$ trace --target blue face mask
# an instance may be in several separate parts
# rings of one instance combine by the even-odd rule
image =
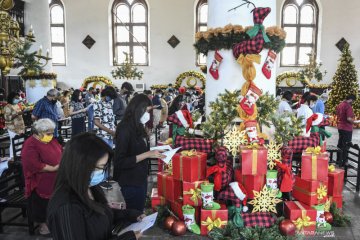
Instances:
[[[105,171],[101,170],[96,170],[95,172],[94,170],[91,176],[90,185],[91,187],[97,185],[103,181],[105,177]]]
[[[112,99],[108,96],[106,96],[105,99],[106,102],[110,102]]]
[[[18,99],[14,99],[13,102],[13,104],[17,104],[21,101]]]

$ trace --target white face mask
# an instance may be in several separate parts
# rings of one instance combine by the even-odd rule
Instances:
[[[146,124],[150,119],[150,114],[147,112],[145,112],[141,118],[140,121],[142,124]]]

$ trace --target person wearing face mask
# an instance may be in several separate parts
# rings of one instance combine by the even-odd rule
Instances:
[[[85,124],[85,120],[87,109],[88,108],[84,108],[84,106],[82,102],[82,96],[80,90],[76,89],[73,93],[72,95],[70,105],[69,103],[70,108],[69,112],[72,120],[72,136],[74,136],[80,133],[85,132],[86,128]]]
[[[292,109],[290,104],[293,96],[293,93],[290,91],[286,91],[282,94],[282,98],[280,102],[278,107],[277,112],[278,115],[282,115],[286,113],[292,113]]]
[[[105,171],[113,154],[112,149],[103,141],[92,133],[84,133],[76,136],[68,142],[63,155],[57,176],[54,193],[49,203],[47,218],[53,239],[56,240],[72,239],[81,240],[129,240],[138,239],[141,235],[139,232],[129,231],[119,236],[112,235],[112,229],[120,224],[125,225],[129,223],[141,221],[145,216],[142,212],[131,209],[122,210],[116,209],[112,209],[99,185],[103,180],[105,175]]]
[[[304,126],[303,131],[303,136],[308,137],[310,136],[310,130],[308,133],[306,130],[306,123],[307,119],[313,115],[313,111],[311,109],[312,105],[313,107],[316,101],[317,101],[317,97],[315,95],[307,94],[305,92],[306,96],[303,102],[300,107],[300,108],[297,109],[297,118],[303,117],[302,118],[302,125]]]
[[[127,105],[128,97],[132,92],[134,92],[133,86],[128,82],[124,82],[122,85],[120,90],[117,96],[114,100],[113,107],[113,111],[115,115],[116,121],[117,123],[121,121],[123,118],[125,111]]]
[[[154,107],[153,111],[154,119],[153,123],[155,127],[159,125],[161,116],[161,111],[163,108],[162,103],[161,105],[161,100],[163,93],[161,89],[156,89],[154,97],[152,99],[152,104]]]
[[[24,133],[25,133],[25,126],[22,114],[24,113],[20,108],[18,104],[20,100],[19,99],[19,94],[14,92],[11,92],[8,96],[7,100],[8,104],[4,107],[4,112],[5,126],[9,134],[10,142],[10,149],[9,147],[10,158],[13,158],[13,153],[12,140],[16,135],[20,135]]]
[[[148,162],[150,158],[164,158],[165,156],[158,151],[150,151],[149,136],[145,129],[145,123],[149,121],[150,117],[149,111],[153,108],[150,99],[144,94],[137,94],[130,102],[126,109],[123,120],[118,124],[116,132],[115,141],[114,172],[113,179],[117,181],[121,187],[121,190],[125,200],[127,208],[143,211],[144,208],[147,190]]]
[[[54,135],[54,137],[58,137],[58,126],[57,126],[59,118],[58,116],[56,103],[57,101],[58,94],[58,90],[54,89],[50,89],[47,93],[47,95],[45,96],[36,103],[32,113],[32,117],[33,121],[40,120],[38,119],[48,118],[52,120],[55,124]]]
[[[25,181],[25,197],[28,202],[29,217],[32,221],[40,224],[39,229],[41,235],[50,234],[46,224],[46,213],[48,202],[53,192],[56,175],[60,161],[62,152],[62,147],[53,136],[55,124],[51,119],[44,118],[34,122],[32,129],[33,135],[31,136],[24,142],[21,154],[21,158]]]

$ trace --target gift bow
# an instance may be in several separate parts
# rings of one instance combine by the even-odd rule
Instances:
[[[249,54],[245,55],[241,54],[238,58],[237,61],[241,66],[248,65],[252,65],[253,67],[253,62],[260,64],[261,60],[261,56],[257,54]]]
[[[264,27],[263,24],[254,24],[254,26],[246,32],[250,37],[251,39],[253,38],[257,35],[259,31],[261,31],[265,42],[267,43],[271,41],[270,40],[267,35]]]
[[[330,165],[328,168],[328,170],[330,173],[335,171],[335,166],[334,165]]]
[[[186,156],[191,157],[192,156],[196,156],[197,154],[195,149],[191,149],[193,150],[185,150],[181,152],[182,157],[183,156]]]
[[[186,195],[191,195],[190,199],[197,205],[198,205],[198,199],[202,198],[201,197],[201,189],[197,188],[195,189],[191,189],[188,191],[184,191],[183,194]]]
[[[311,226],[316,224],[315,221],[310,221],[311,219],[310,217],[305,215],[304,213],[301,219],[301,217],[299,218],[295,221],[293,221],[293,222],[298,230],[300,231],[301,230],[305,227]]]
[[[318,187],[317,190],[317,198],[318,200],[322,200],[323,198],[327,196],[327,189],[325,185],[320,185],[319,189]]]
[[[309,147],[304,151],[307,153],[316,154],[320,154],[321,152],[321,147],[319,146],[315,147]]]
[[[208,226],[207,227],[208,231],[210,231],[215,227],[219,228],[223,225],[226,225],[227,223],[227,221],[223,221],[219,218],[218,218],[213,221],[210,217],[207,217],[206,221],[202,221],[201,224],[202,225]]]
[[[254,143],[252,144],[247,146],[248,149],[259,149],[260,145],[256,143]]]

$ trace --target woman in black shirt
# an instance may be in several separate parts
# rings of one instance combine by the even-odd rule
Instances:
[[[106,199],[101,189],[97,184],[103,181],[105,170],[112,152],[107,144],[93,134],[88,133],[84,133],[73,137],[67,144],[61,162],[56,181],[55,191],[49,203],[48,210],[48,225],[54,240],[106,240],[110,239],[127,240],[137,239],[141,234],[130,231],[118,236],[112,236],[112,230],[115,223],[120,223],[141,221],[144,216],[141,211],[133,210],[116,210],[109,207]]]
[[[149,112],[152,108],[151,100],[145,94],[139,94],[132,98],[126,109],[123,120],[119,124],[116,131],[115,142],[114,173],[114,180],[118,181],[119,184],[126,203],[127,208],[143,211],[145,203],[147,188],[148,162],[148,158],[164,158],[165,156],[158,151],[149,151],[149,138],[144,126],[145,124],[150,118]]]

